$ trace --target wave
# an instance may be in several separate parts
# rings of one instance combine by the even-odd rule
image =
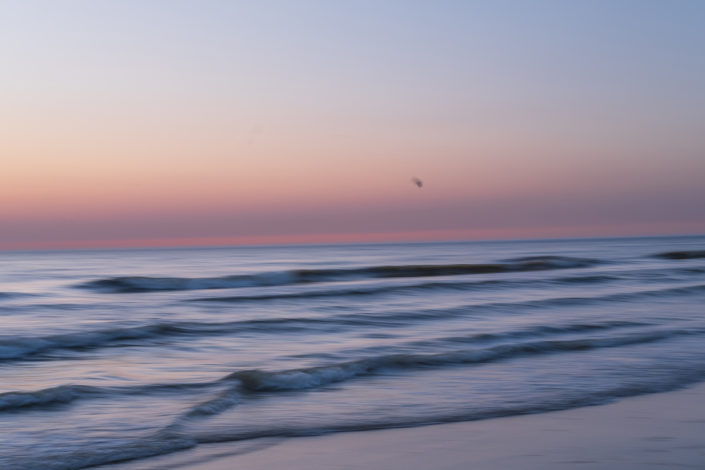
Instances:
[[[209,382],[193,382],[161,383],[125,386],[102,387],[70,384],[33,391],[13,391],[0,394],[0,411],[4,411],[29,407],[42,407],[69,403],[79,399],[124,395],[133,395],[179,392],[210,387],[229,381],[240,374],[248,375],[250,372],[237,372],[224,378]],[[519,339],[629,328],[651,326],[649,323],[625,321],[608,321],[600,323],[581,323],[551,326],[541,325],[500,333],[482,333],[463,336],[446,337],[420,342],[413,342],[413,346],[441,346],[449,344],[472,344],[479,345],[490,342],[499,343]],[[209,401],[191,414],[214,414],[213,408],[221,406],[221,399],[214,402]],[[216,325],[207,325],[213,331],[223,329]],[[384,358],[367,360],[375,363],[388,360]],[[231,397],[227,397],[228,404]]]
[[[544,340],[510,344],[502,344],[480,349],[467,349],[438,353],[416,354],[392,354],[375,356],[322,366],[279,371],[249,370],[236,371],[220,379],[220,383],[234,383],[233,387],[222,391],[219,395],[193,407],[176,420],[172,425],[176,428],[193,419],[206,418],[220,413],[238,404],[249,396],[264,393],[299,391],[320,388],[357,378],[388,372],[395,372],[451,366],[481,364],[524,357],[569,352],[577,352],[642,344],[670,339],[679,336],[703,334],[705,329],[675,329],[634,333],[618,336],[563,340]],[[593,325],[573,325],[577,331],[583,328],[592,329]]]
[[[187,427],[170,425],[149,435],[108,444],[90,445],[84,450],[50,452],[29,456],[25,453],[0,457],[0,461],[7,470],[78,470],[102,465],[132,461],[169,454],[207,444],[234,442],[242,443],[226,455],[234,455],[260,449],[273,444],[268,438],[310,436],[346,432],[356,432],[396,428],[405,428],[447,423],[477,421],[486,419],[542,413],[588,406],[603,405],[623,398],[661,392],[672,391],[702,381],[703,366],[696,369],[673,374],[664,380],[654,381],[643,380],[615,385],[607,390],[592,391],[586,390],[579,394],[564,394],[547,401],[537,402],[526,401],[519,404],[509,404],[477,409],[459,410],[433,415],[421,413],[404,416],[369,416],[362,419],[343,420],[339,418],[316,421],[284,422],[248,428],[234,424],[232,428],[220,426],[213,430],[191,430]]]
[[[272,372],[257,370],[249,370],[239,371],[226,376],[224,380],[235,380],[239,382],[242,389],[247,392],[265,392],[308,389],[329,385],[362,376],[372,375],[383,370],[395,370],[418,369],[441,366],[468,364],[479,364],[521,357],[569,352],[575,352],[640,344],[664,340],[679,336],[701,334],[705,332],[701,329],[677,329],[635,333],[615,337],[562,340],[546,340],[509,344],[503,344],[481,349],[460,350],[448,352],[428,354],[392,354],[355,360],[332,365]]]
[[[345,420],[338,417],[331,419],[324,418],[317,422],[309,420],[298,422],[290,420],[247,429],[239,425],[229,429],[223,425],[211,431],[198,432],[191,434],[199,444],[239,441],[265,438],[305,436],[406,427],[415,427],[436,424],[479,420],[503,417],[540,413],[606,404],[622,398],[641,395],[675,390],[702,381],[705,368],[701,365],[695,368],[675,371],[668,376],[655,381],[649,378],[637,379],[617,384],[605,390],[584,390],[579,393],[570,393],[560,394],[549,400],[534,402],[530,400],[521,400],[516,404],[509,403],[485,408],[474,408],[452,411],[441,414],[414,413],[407,416],[382,416],[375,415]]]
[[[162,323],[145,326],[86,331],[41,337],[21,337],[0,340],[0,360],[13,360],[22,359],[39,354],[60,350],[84,350],[102,347],[116,342],[128,340],[136,340],[176,334],[188,334],[190,324],[186,323],[182,325]]]
[[[279,317],[281,318],[259,319],[225,322],[179,322],[150,324],[136,327],[116,328],[84,331],[40,337],[18,337],[0,340],[0,361],[14,361],[28,359],[45,354],[66,351],[81,351],[126,345],[133,346],[148,346],[151,341],[170,337],[224,335],[242,332],[278,333],[283,331],[290,332],[318,326],[328,325],[333,328],[343,325],[358,325],[371,324],[363,319],[347,318],[340,319]]]
[[[562,325],[540,325],[502,333],[483,333],[471,335],[448,337],[429,341],[417,342],[413,345],[421,345],[425,346],[429,344],[442,343],[469,343],[500,342],[515,339],[529,338],[589,332],[638,327],[653,326],[653,324],[644,322],[624,321],[615,320],[598,323],[581,323]]]
[[[160,383],[106,387],[93,386],[76,384],[68,384],[32,391],[13,391],[0,393],[0,411],[10,411],[25,408],[40,408],[71,403],[78,400],[101,398],[108,397],[145,395],[179,393],[191,390],[199,390],[212,387],[219,384],[220,380],[213,382]]]
[[[265,332],[294,331],[310,328],[321,330],[329,327],[336,331],[342,326],[368,327],[385,326],[406,326],[413,322],[433,321],[477,315],[484,315],[488,313],[517,314],[523,311],[557,307],[577,307],[597,304],[638,300],[644,298],[665,298],[669,296],[679,296],[705,293],[705,284],[690,285],[626,292],[618,292],[592,296],[572,297],[551,297],[520,302],[492,302],[462,305],[446,308],[436,308],[385,312],[355,313],[338,315],[325,318],[314,318],[298,317],[257,319],[238,322],[233,329],[240,328]],[[199,299],[203,300],[221,300],[230,301],[230,298],[216,298]],[[232,301],[240,301],[240,297],[233,297]]]
[[[355,313],[327,318],[300,318],[252,320],[248,322],[265,324],[272,328],[289,327],[293,330],[315,325],[322,326],[326,324],[350,326],[374,326],[383,323],[388,326],[395,321],[402,326],[414,321],[453,318],[488,312],[504,312],[515,313],[528,309],[538,309],[548,307],[576,307],[594,304],[637,300],[650,297],[657,298],[672,296],[699,294],[705,292],[705,284],[690,285],[652,289],[645,289],[628,292],[620,292],[589,296],[551,297],[520,302],[493,302],[461,305],[456,307],[428,309],[398,312]],[[255,299],[259,300],[306,297],[306,294],[275,294],[267,296],[258,296],[210,297],[193,299],[189,301],[236,302]],[[317,296],[343,296],[345,291],[323,291]],[[445,284],[432,286],[441,289]],[[416,286],[408,286],[404,289],[412,289]],[[377,293],[376,290],[369,293]],[[367,294],[366,290],[361,292]]]
[[[289,332],[312,328],[323,328],[338,329],[342,326],[376,326],[380,320],[380,316],[360,313],[328,318],[282,317],[224,322],[179,322],[150,324],[137,327],[119,328],[78,332],[40,337],[22,337],[0,341],[0,360],[22,360],[41,354],[60,351],[81,351],[121,345],[126,340],[149,340],[175,336],[197,336],[224,335],[241,332],[277,333],[283,331]],[[638,326],[644,324],[633,322],[610,322],[603,324],[590,324],[566,327],[544,326],[535,328],[519,334],[532,334],[561,333],[565,327],[574,331],[612,327],[616,325]],[[403,315],[399,320],[407,323],[417,317],[412,313]],[[496,339],[502,336],[512,337],[515,333],[509,332],[496,335]],[[383,321],[394,320],[394,315],[390,318],[382,317]],[[443,313],[435,312],[429,315],[438,314],[443,317]],[[421,318],[430,316],[421,313]]]
[[[421,413],[404,416],[371,416],[364,419],[342,420],[338,418],[318,421],[283,422],[249,428],[234,424],[232,428],[219,426],[214,430],[192,430],[177,423],[137,439],[132,438],[116,442],[85,446],[81,451],[64,449],[60,452],[36,453],[30,457],[23,451],[18,455],[6,454],[0,460],[6,470],[76,470],[113,463],[132,461],[168,454],[206,444],[229,442],[242,442],[242,446],[234,448],[233,454],[251,451],[272,444],[262,438],[275,438],[320,435],[333,433],[422,426],[436,424],[470,421],[548,412],[609,403],[622,398],[660,392],[671,391],[702,381],[703,366],[672,374],[664,380],[638,380],[614,385],[607,390],[585,391],[577,395],[573,393],[555,396],[552,400],[537,402],[526,401],[519,404],[508,404],[484,408],[452,411],[441,414],[430,415]]]
[[[391,278],[424,277],[482,274],[579,268],[589,267],[601,263],[600,260],[557,256],[535,256],[510,259],[503,262],[491,264],[398,265],[374,266],[359,268],[323,269],[295,270],[243,275],[230,275],[226,276],[193,278],[173,277],[127,276],[99,279],[86,282],[77,286],[101,292],[114,293],[128,293],[236,288],[277,286],[375,278]]]
[[[42,453],[40,449],[33,452],[22,452],[15,456],[6,453],[0,456],[0,463],[4,470],[76,470],[164,455],[194,447],[198,443],[191,437],[162,433],[157,433],[153,435],[110,442],[105,440],[83,443],[82,447],[77,447],[78,444],[67,446],[59,451]]]
[[[348,422],[338,420],[318,423],[304,422],[295,424],[291,423],[282,423],[274,426],[251,429],[244,429],[237,427],[229,431],[221,426],[214,432],[200,432],[194,435],[194,439],[200,444],[237,441],[273,437],[290,437],[318,435],[342,432],[351,432],[406,427],[414,427],[437,424],[478,420],[555,411],[588,406],[602,405],[623,398],[653,393],[672,391],[702,381],[705,368],[701,366],[693,370],[680,371],[665,380],[657,381],[641,380],[634,383],[619,384],[609,389],[592,392],[587,390],[578,395],[570,394],[555,397],[551,400],[539,403],[527,401],[517,405],[506,405],[468,411],[460,411],[437,415],[426,415],[422,413],[406,417],[398,416],[387,416],[383,418],[361,419]]]
[[[355,296],[371,296],[387,294],[412,293],[422,291],[472,291],[492,289],[521,288],[553,287],[563,285],[598,284],[605,284],[614,282],[634,280],[655,282],[662,281],[668,282],[681,281],[680,278],[668,277],[673,274],[680,275],[689,275],[705,273],[705,269],[691,267],[666,270],[649,270],[625,271],[608,274],[576,275],[539,279],[494,279],[478,281],[460,281],[422,282],[413,284],[391,285],[381,285],[366,287],[354,287],[332,288],[291,292],[254,295],[211,296],[186,299],[187,302],[225,302],[229,303],[277,300],[302,299]]]
[[[705,258],[705,250],[692,250],[690,251],[675,251],[659,253],[651,256],[658,258],[674,260],[693,259]]]
[[[544,306],[585,305],[593,303],[597,303],[634,300],[651,297],[658,298],[673,295],[699,294],[705,292],[705,284],[698,284],[694,285],[689,285],[656,289],[640,290],[630,292],[607,294],[602,296],[588,297],[562,297],[551,299],[545,299],[526,302],[525,305]]]
[[[97,387],[78,385],[63,385],[55,387],[31,392],[8,392],[0,394],[0,410],[4,411],[28,407],[44,406],[69,403],[80,398],[99,395],[102,390]]]
[[[299,299],[333,297],[354,296],[371,296],[379,294],[396,293],[425,290],[472,290],[477,288],[496,287],[508,284],[512,281],[483,281],[479,282],[432,282],[418,284],[349,288],[274,294],[250,295],[194,298],[187,301],[208,302],[234,302],[291,299]]]
[[[584,283],[591,284],[612,282],[620,279],[619,277],[606,275],[595,275],[591,276],[573,276],[550,279],[528,280],[497,280],[454,282],[428,282],[415,284],[395,285],[386,285],[378,286],[320,290],[273,294],[206,297],[190,299],[186,301],[209,302],[236,302],[316,298],[354,296],[372,296],[380,294],[406,293],[426,290],[439,291],[445,290],[452,291],[464,291],[481,290],[489,288],[513,288],[551,286],[557,284],[579,284]]]
[[[6,299],[24,297],[33,297],[37,294],[33,294],[21,292],[8,292],[4,291],[6,292],[0,292],[0,300],[2,299]]]
[[[173,423],[149,435],[93,445],[89,442],[83,445],[84,449],[63,449],[59,452],[36,453],[31,456],[21,451],[4,453],[0,460],[4,468],[70,470],[166,454],[200,444],[228,441],[246,441],[254,438],[304,435],[422,425],[445,422],[466,421],[549,411],[602,403],[622,397],[672,389],[702,379],[702,371],[689,368],[662,381],[647,377],[616,385],[609,390],[587,391],[578,395],[557,396],[547,401],[500,405],[495,407],[460,409],[442,414],[413,413],[407,416],[372,416],[354,420],[324,419],[264,423],[260,426],[242,426],[235,423],[231,429],[221,427],[201,429],[188,427],[193,421],[217,415],[245,400],[256,399],[262,394],[318,389],[350,380],[387,372],[395,373],[450,366],[473,365],[539,355],[581,352],[661,341],[684,335],[704,334],[704,329],[671,329],[617,335],[613,337],[593,337],[581,339],[535,340],[429,354],[397,354],[379,355],[321,366],[276,371],[256,370],[239,370],[211,382],[142,385],[111,388],[76,385],[66,385],[33,392],[13,392],[0,394],[0,409],[8,411],[28,407],[64,404],[77,400],[121,394],[132,396],[137,393],[149,393],[218,386],[218,394],[185,410]],[[613,327],[632,326],[629,322],[607,322],[603,323],[572,324],[554,327],[539,327],[534,333],[546,328],[546,333],[600,330]],[[528,333],[531,329],[515,331]]]
[[[237,371],[224,377],[221,382],[234,382],[236,386],[226,390],[216,397],[193,407],[173,424],[177,427],[194,418],[204,418],[218,414],[236,405],[249,395],[264,393],[300,391],[320,388],[357,378],[388,372],[397,372],[450,366],[482,364],[531,356],[585,351],[642,344],[666,340],[679,336],[704,334],[705,329],[675,329],[634,333],[620,336],[562,340],[545,340],[496,345],[482,349],[470,349],[428,354],[392,354],[376,356],[323,366],[278,371],[250,370]],[[639,394],[648,392],[631,389],[624,394]],[[694,380],[702,380],[697,374]],[[251,436],[247,438],[264,436]]]
[[[556,297],[518,302],[495,302],[465,305],[450,308],[384,313],[355,313],[324,318],[290,317],[268,318],[215,323],[187,322],[155,323],[141,326],[78,332],[40,337],[23,337],[0,340],[0,361],[21,360],[46,353],[60,351],[78,351],[123,345],[127,341],[143,341],[140,346],[147,345],[151,339],[169,337],[209,335],[221,335],[244,332],[272,333],[301,331],[308,329],[337,331],[341,326],[373,327],[382,324],[389,326],[397,323],[402,326],[419,321],[431,321],[499,311],[517,312],[521,309],[533,309],[549,307],[573,307],[592,304],[634,300],[651,297],[659,298],[671,295],[702,294],[705,290],[705,284],[697,284],[648,290],[581,297]]]

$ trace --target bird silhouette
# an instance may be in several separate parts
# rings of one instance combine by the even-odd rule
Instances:
[[[412,181],[417,187],[421,188],[423,186],[423,182],[418,178],[414,177],[413,179],[412,177]]]

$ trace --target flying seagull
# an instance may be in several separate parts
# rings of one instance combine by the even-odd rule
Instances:
[[[412,181],[417,187],[421,188],[423,186],[423,182],[419,179],[415,177],[411,179],[413,180]]]

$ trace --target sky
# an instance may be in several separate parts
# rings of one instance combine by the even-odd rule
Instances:
[[[358,0],[349,2],[312,1],[118,0],[0,0],[0,249],[459,239],[678,234],[705,233],[705,2],[697,0],[485,1]],[[424,182],[420,189],[411,180],[416,176]]]

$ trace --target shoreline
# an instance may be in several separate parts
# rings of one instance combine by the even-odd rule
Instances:
[[[487,470],[537,470],[575,468],[593,470],[626,470],[688,468],[701,468],[705,463],[705,382],[700,382],[683,389],[626,398],[613,403],[551,412],[464,422],[382,430],[338,433],[319,436],[255,440],[251,441],[203,445],[191,450],[155,458],[101,467],[107,470],[229,470],[235,468],[258,470],[271,470],[285,468],[292,470],[354,469],[457,470],[472,468]]]

